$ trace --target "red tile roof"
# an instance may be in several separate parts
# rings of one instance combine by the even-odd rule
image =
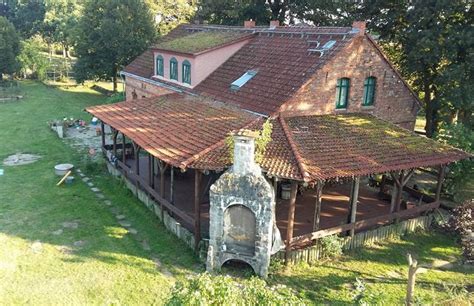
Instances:
[[[214,145],[219,144],[225,139],[230,131],[241,129],[260,118],[247,112],[215,102],[208,101],[204,99],[187,95],[174,93],[163,96],[128,101],[119,103],[89,107],[86,110],[104,122],[118,130],[134,141],[142,148],[161,160],[176,167],[184,167],[198,157],[212,149]]]

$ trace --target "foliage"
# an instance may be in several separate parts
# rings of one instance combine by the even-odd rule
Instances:
[[[320,239],[319,242],[321,244],[322,248],[322,253],[324,257],[332,258],[333,257],[337,257],[341,255],[342,255],[342,246],[343,238],[340,237],[336,235],[330,235]]]
[[[254,277],[247,280],[237,281],[228,276],[212,276],[208,273],[204,273],[179,282],[175,286],[172,291],[169,299],[166,305],[301,305],[303,303],[291,290],[284,286],[269,287],[264,280]]]
[[[107,98],[106,103],[110,104],[120,102],[125,101],[125,95],[123,92],[119,92],[114,94]]]
[[[270,119],[267,119],[262,126],[262,128],[259,133],[259,136],[255,140],[255,163],[262,163],[263,159],[268,143],[272,141],[271,136],[273,128],[273,124],[271,123]],[[225,140],[226,145],[230,156],[230,160],[233,161],[234,157],[234,140],[233,135],[229,135]]]
[[[455,199],[464,197],[463,191],[469,189],[471,184],[474,180],[474,162],[468,159],[465,159],[449,165],[449,170],[446,177],[445,186],[446,191],[455,197]],[[474,153],[474,130],[466,127],[460,123],[455,124],[442,124],[440,131],[435,137],[440,141],[458,148],[470,153]]]
[[[37,79],[42,80],[46,79],[46,75],[49,64],[48,60],[44,56],[41,52],[42,48],[42,41],[40,37],[34,36],[21,42],[21,51],[18,57],[18,59],[21,68],[21,72],[25,78],[29,75],[33,78]]]
[[[14,25],[23,38],[28,38],[40,32],[44,18],[45,14],[45,0],[10,0],[8,1],[2,1],[3,3],[5,15]]]
[[[115,92],[117,89],[117,73],[123,66],[128,64],[151,44],[155,35],[155,30],[151,15],[147,5],[142,0],[129,0],[125,1],[113,0],[101,0],[95,1],[89,0],[84,4],[84,9],[77,28],[78,32],[75,42],[75,51],[78,59],[74,68],[76,75],[76,80],[80,83],[90,79],[113,79]]]
[[[20,51],[20,42],[19,37],[12,23],[8,21],[5,17],[0,17],[0,82],[2,79],[2,74],[11,74],[17,71],[18,65],[16,58]]]
[[[461,239],[461,243],[463,250],[463,254],[467,262],[474,263],[474,236],[471,235],[474,231],[474,199],[465,201],[462,205],[455,208],[447,226],[447,229],[452,230],[459,234]]]
[[[178,25],[182,23],[188,22],[194,15],[196,7],[194,1],[182,0],[146,0],[149,6],[155,20],[156,26],[159,34],[164,35]]]

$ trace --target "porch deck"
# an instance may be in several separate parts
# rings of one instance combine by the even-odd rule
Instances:
[[[348,223],[350,183],[344,183],[324,187],[323,191],[320,224],[321,230],[330,228]],[[194,208],[194,170],[182,172],[178,169],[174,169],[174,196],[172,202],[170,195],[170,170],[165,171],[165,192],[162,196],[179,209],[194,219],[195,215]],[[367,220],[375,217],[389,214],[390,202],[385,200],[379,199],[378,190],[361,182],[357,214],[357,221]],[[313,223],[315,208],[315,190],[308,189],[297,194],[294,227],[294,236],[298,236],[313,232]],[[219,175],[213,173],[203,176],[202,182],[201,213],[200,217],[201,223],[201,233],[203,238],[209,238],[209,186],[217,179]],[[284,240],[286,236],[289,202],[278,197],[276,203],[276,213],[277,225]],[[139,160],[140,176],[144,182],[150,184],[149,173],[149,158],[143,155]],[[160,187],[160,177],[159,170],[155,168],[154,183],[153,189],[159,192]],[[136,163],[134,159],[127,159],[126,164],[135,173]],[[184,223],[185,227],[194,232],[193,225]],[[358,228],[359,232],[373,226]],[[382,221],[377,224],[383,224],[388,221]],[[409,203],[409,207],[415,205]]]

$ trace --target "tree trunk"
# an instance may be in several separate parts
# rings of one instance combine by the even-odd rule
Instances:
[[[468,110],[459,110],[458,115],[458,122],[462,123],[464,126],[469,128],[473,126],[474,120],[472,117],[472,111]]]
[[[425,127],[426,135],[429,139],[433,137],[435,132],[436,132],[437,122],[437,110],[431,98],[431,92],[430,85],[426,83],[424,90],[424,100],[426,115],[425,114],[426,122]]]

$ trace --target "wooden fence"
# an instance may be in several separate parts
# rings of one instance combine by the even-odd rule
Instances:
[[[343,250],[346,251],[359,248],[368,245],[386,240],[391,238],[398,237],[407,233],[413,232],[418,229],[428,230],[433,220],[433,215],[429,215],[427,216],[423,216],[399,222],[399,223],[383,226],[376,229],[355,234],[354,237],[344,237],[340,243]],[[303,262],[312,263],[326,256],[325,251],[319,239],[315,244],[307,248],[290,250],[288,261],[293,264]],[[275,259],[285,260],[285,251],[281,251],[273,256]]]

